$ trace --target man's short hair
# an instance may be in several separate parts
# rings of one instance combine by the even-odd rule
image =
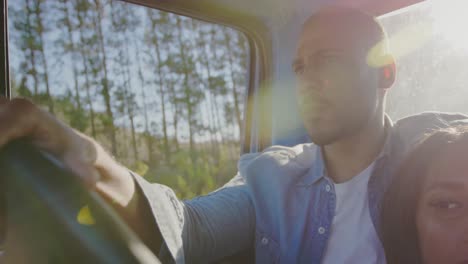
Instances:
[[[366,59],[369,66],[376,67],[380,67],[385,65],[391,61],[387,59],[391,58],[389,48],[389,42],[387,34],[381,23],[373,16],[355,8],[338,6],[328,6],[321,9],[308,18],[303,25],[303,30],[320,18],[325,18],[339,24],[347,26],[353,26],[353,33],[355,33],[358,41],[360,41],[367,53],[367,57]]]

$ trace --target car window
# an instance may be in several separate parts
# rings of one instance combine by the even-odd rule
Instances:
[[[468,113],[468,105],[465,100],[468,96],[468,76],[465,71],[468,67],[468,35],[466,29],[468,22],[468,17],[466,13],[468,9],[468,1],[429,1],[384,16],[379,19],[387,31],[390,39],[390,48],[397,58],[397,80],[395,85],[390,89],[387,100],[387,111],[394,120],[405,116],[425,111],[440,111]]]
[[[222,185],[236,173],[236,162],[239,156],[244,104],[246,92],[249,47],[245,35],[227,27],[119,1],[97,0],[9,0],[10,66],[13,96],[27,97],[75,128],[95,138],[121,162],[150,181],[166,184],[173,188],[182,199],[206,193]]]

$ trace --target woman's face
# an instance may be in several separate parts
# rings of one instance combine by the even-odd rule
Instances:
[[[468,264],[468,154],[466,146],[464,147],[456,144],[442,153],[442,158],[432,164],[431,168],[422,186],[422,190],[416,213],[416,224],[423,263],[428,264],[439,263],[461,263]]]

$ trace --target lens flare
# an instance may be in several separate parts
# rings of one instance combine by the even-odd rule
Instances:
[[[421,47],[430,40],[432,33],[432,25],[426,22],[420,22],[418,23],[410,24],[399,31],[389,36],[387,41],[390,47],[388,50],[386,41],[382,41],[378,43],[368,52],[367,59],[368,66],[376,67],[381,67],[393,62],[393,58],[397,60],[412,53],[412,52]]]
[[[86,205],[80,209],[77,215],[77,220],[80,224],[89,226],[95,224],[95,221],[88,206]]]

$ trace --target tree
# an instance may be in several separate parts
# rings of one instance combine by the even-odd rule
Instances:
[[[75,107],[68,109],[68,114],[71,126],[83,132],[87,129],[87,123],[86,119],[88,118],[82,105],[82,101],[80,93],[80,88],[78,79],[79,77],[78,67],[77,65],[79,60],[78,55],[76,41],[74,38],[74,33],[76,25],[72,24],[73,19],[70,13],[70,3],[65,0],[59,0],[55,7],[58,15],[57,17],[56,26],[62,29],[61,35],[56,42],[61,50],[61,58],[68,56],[69,62],[71,64],[73,81],[73,88],[71,93],[70,91],[70,97],[75,99],[74,100]],[[63,24],[66,27],[62,27]],[[61,64],[64,64],[63,60]],[[93,131],[94,133],[94,126]]]
[[[143,136],[145,140],[146,145],[148,154],[148,164],[155,164],[154,151],[154,138],[150,132],[150,121],[148,115],[148,104],[147,99],[146,82],[145,78],[143,74],[141,63],[142,59],[140,55],[141,52],[139,47],[138,38],[132,38],[135,39],[134,44],[138,76],[140,85],[140,93],[142,104],[144,123],[144,131]]]
[[[94,70],[102,70],[102,74],[100,82],[101,88],[100,92],[104,100],[106,116],[102,116],[101,120],[110,139],[111,145],[111,150],[114,155],[118,154],[117,153],[116,130],[114,124],[114,116],[111,104],[111,87],[112,85],[110,80],[108,77],[107,55],[105,46],[106,46],[104,37],[103,24],[103,17],[104,9],[103,5],[102,0],[94,0],[94,6],[95,12],[92,12],[93,16],[93,21],[96,28],[96,33],[99,50],[100,53],[99,56],[100,59],[99,68],[95,67]]]
[[[15,30],[19,35],[15,42],[18,43],[19,48],[23,51],[23,60],[19,68],[22,69],[23,76],[22,81],[23,87],[26,87],[29,75],[32,79],[32,99],[34,102],[38,98],[39,92],[39,78],[37,68],[38,68],[37,61],[37,38],[33,25],[34,16],[33,9],[33,5],[30,0],[26,0],[21,3],[19,8],[13,11],[13,22]]]
[[[52,99],[51,94],[49,80],[47,57],[45,53],[44,40],[44,34],[46,29],[43,17],[43,10],[44,0],[35,0],[33,3],[33,11],[35,16],[34,25],[35,33],[37,36],[37,44],[36,48],[39,52],[42,64],[43,70],[42,74],[46,90],[46,103],[48,106],[49,112],[54,113],[54,103]],[[31,0],[27,0],[28,2]]]
[[[150,64],[154,66],[157,74],[157,79],[155,83],[158,87],[157,91],[161,108],[163,137],[163,149],[165,156],[166,162],[170,164],[171,162],[171,154],[168,131],[167,112],[166,108],[167,100],[166,90],[167,88],[166,74],[164,72],[164,67],[165,63],[163,60],[161,53],[161,47],[165,40],[171,38],[168,32],[163,29],[169,22],[169,18],[167,14],[162,14],[156,11],[148,9],[147,11],[147,15],[149,22],[149,30],[145,32],[145,40],[147,45],[149,46]],[[177,135],[175,138],[176,144],[176,148],[178,148]],[[159,35],[156,33],[159,32]],[[154,55],[152,51],[154,51]],[[174,115],[176,115],[175,111]]]
[[[117,86],[116,97],[116,101],[120,103],[118,109],[121,114],[127,116],[130,122],[131,142],[134,162],[138,161],[139,157],[134,119],[136,114],[137,106],[135,99],[135,95],[132,88],[132,82],[130,68],[132,64],[130,56],[128,40],[130,39],[130,32],[134,32],[139,24],[138,18],[133,13],[120,3],[115,3],[111,2],[112,25],[114,40],[112,43],[114,49],[119,50],[115,59],[117,67],[115,69],[117,76],[121,76],[121,83]]]
[[[196,157],[195,155],[196,149],[194,137],[196,128],[198,124],[197,120],[195,116],[198,105],[203,98],[203,94],[199,89],[197,81],[193,74],[195,71],[195,63],[191,54],[188,52],[191,48],[188,42],[183,40],[183,26],[181,17],[176,16],[176,36],[178,43],[178,49],[179,49],[176,63],[175,72],[182,75],[181,88],[181,95],[179,98],[180,102],[184,105],[185,115],[188,125],[190,155],[193,166],[196,164]]]
[[[81,76],[85,78],[80,90],[84,87],[86,102],[89,113],[91,130],[91,134],[93,138],[97,138],[96,119],[96,115],[93,104],[92,85],[91,78],[96,77],[97,79],[97,72],[92,70],[91,64],[93,64],[93,57],[91,53],[97,45],[97,39],[93,35],[87,36],[92,29],[89,12],[90,12],[91,6],[86,0],[74,0],[74,9],[77,22],[78,35],[79,37],[78,51],[82,66]]]
[[[232,114],[234,115],[238,130],[240,136],[242,132],[241,130],[242,126],[241,111],[240,93],[238,89],[238,81],[235,76],[236,72],[235,65],[235,59],[238,55],[232,47],[232,33],[230,29],[224,27],[223,31],[224,37],[224,44],[226,49],[225,56],[227,58],[228,66],[228,70],[230,74],[231,92],[234,101],[232,108],[228,103],[226,106],[227,109],[233,109]]]

